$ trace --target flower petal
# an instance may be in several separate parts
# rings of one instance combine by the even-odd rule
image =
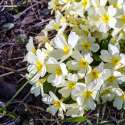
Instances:
[[[75,47],[79,39],[79,36],[74,32],[70,32],[68,39],[68,43],[73,49]]]

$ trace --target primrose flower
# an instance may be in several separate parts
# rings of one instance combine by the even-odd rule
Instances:
[[[36,96],[36,97],[40,95],[43,96],[44,96],[44,91],[43,84],[45,83],[46,79],[47,78],[42,78],[34,81],[33,80],[30,82],[32,85],[30,92]]]
[[[93,69],[89,72],[87,74],[85,78],[86,83],[89,83],[93,81],[98,82],[99,81],[103,81],[104,77],[103,79],[103,72],[104,66],[103,65],[105,64],[101,63],[99,66]]]
[[[70,32],[69,37],[68,35],[68,40],[66,40],[63,34],[61,36],[61,34],[56,36],[54,40],[53,39],[52,43],[55,48],[55,51],[53,51],[51,56],[57,58],[57,59],[61,59],[61,61],[63,61],[67,59],[67,58],[71,56],[72,52],[76,45],[78,41],[79,37],[75,32]]]
[[[96,99],[97,92],[98,92],[96,88],[92,86],[91,85],[91,84],[86,85],[88,84],[84,84],[80,89],[77,95],[77,102],[80,107],[80,110],[88,108],[86,109],[89,109],[94,110],[96,106],[96,104],[94,100]]]
[[[56,59],[52,58],[49,58],[46,65],[47,67],[47,71],[50,75],[48,77],[47,81],[53,85],[54,86],[59,87],[63,86],[63,84],[65,81],[65,77],[68,73],[66,66],[64,63],[58,63]]]
[[[100,92],[100,96],[103,103],[109,102],[113,101],[113,100],[115,97],[115,95],[112,89],[114,89],[110,86],[106,86],[108,87],[102,87],[102,88]]]
[[[86,37],[82,38],[84,37],[80,38],[80,39],[77,46],[78,48],[78,50],[82,51],[84,53],[97,52],[99,49],[99,45],[93,41],[95,41],[95,39],[89,35],[90,36]]]
[[[50,98],[45,100],[45,96],[44,99],[44,103],[50,104],[50,107],[47,108],[47,111],[51,113],[53,115],[55,115],[58,111],[58,115],[63,118],[64,117],[63,112],[66,111],[65,105],[54,93],[50,91],[49,94],[50,96],[46,98]]]
[[[111,101],[115,98],[115,94],[114,93],[113,88],[117,88],[115,89],[119,88],[119,84],[123,83],[123,79],[124,75],[117,71],[110,69],[104,69],[104,74],[102,75],[106,76],[104,78],[104,83],[102,85],[100,95],[103,102],[104,103],[108,102],[106,101]]]
[[[105,66],[110,68],[119,69],[119,68],[124,66],[125,64],[125,55],[120,53],[119,48],[117,46],[110,44],[108,46],[108,51],[106,50],[101,50],[101,54],[100,58],[105,62],[106,62]]]
[[[27,58],[28,64],[29,62],[28,71],[32,74],[37,74],[38,77],[43,77],[46,73],[46,68],[45,63],[46,55],[39,49],[37,49],[36,52],[36,54],[30,53]]]
[[[90,63],[91,64],[93,60],[90,54],[89,53],[82,55],[79,51],[75,50],[72,54],[72,56],[71,57],[75,60],[68,61],[67,64],[67,68],[68,66],[69,70],[78,71],[79,76],[84,77],[86,73],[88,73],[91,69]]]
[[[99,29],[99,31],[106,33],[109,29],[114,28],[115,28],[116,23],[117,21],[115,17],[114,17],[116,13],[116,8],[114,8],[111,6],[109,6],[107,10],[103,7],[101,7],[97,9],[96,10],[97,15],[98,19],[98,22],[97,20],[96,24]]]
[[[119,110],[123,108],[124,110],[125,108],[125,92],[124,92],[120,89],[116,89],[118,90],[114,89],[114,91],[116,94],[116,96],[114,100],[113,105],[115,107]]]
[[[56,12],[55,16],[56,15],[55,19],[51,20],[46,26],[44,30],[44,32],[51,31],[51,30],[55,30],[59,33],[63,33],[66,28],[67,25],[65,17],[58,11],[56,11]]]
[[[119,87],[119,83],[120,84],[125,80],[125,76],[121,73],[118,71],[117,71],[110,69],[104,69],[105,74],[103,87],[107,87],[110,86],[115,88]]]
[[[69,97],[71,94],[72,99],[74,99],[75,101],[76,95],[79,89],[83,84],[84,83],[79,83],[78,80],[78,76],[75,74],[68,74],[67,79],[65,82],[64,86],[58,91],[61,95],[65,98]]]

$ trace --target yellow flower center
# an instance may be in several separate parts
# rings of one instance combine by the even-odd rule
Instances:
[[[73,89],[76,87],[76,83],[69,81],[67,87],[68,85],[68,89],[72,90]]]
[[[121,23],[125,23],[125,15],[124,15],[120,17],[120,20],[123,22]]]
[[[59,30],[60,29],[60,25],[58,23],[54,23],[53,26],[53,27],[55,30]]]
[[[106,81],[110,83],[113,83],[116,79],[116,77],[114,76],[110,76]]]
[[[112,64],[115,66],[119,64],[121,60],[122,59],[118,56],[113,56],[111,62],[112,60]]]
[[[75,0],[64,0],[65,3],[72,2]]]
[[[85,100],[87,100],[91,98],[93,94],[93,92],[89,90],[87,90],[83,92],[83,96]]]
[[[56,108],[60,108],[61,106],[61,105],[60,101],[56,100],[54,101],[53,102],[53,106]]]
[[[63,49],[64,54],[67,55],[68,54],[70,50],[68,46],[66,44]]]
[[[125,100],[125,93],[121,96],[119,97],[123,100]]]
[[[122,8],[122,4],[118,3],[114,3],[113,6],[113,7],[118,9]]]
[[[89,2],[89,0],[82,0],[82,6],[85,10]]]
[[[60,20],[61,23],[66,23],[66,18],[64,17],[63,16]]]
[[[88,62],[83,58],[81,58],[79,63],[81,68],[86,68],[88,66]]]
[[[92,45],[91,44],[90,42],[85,42],[85,40],[82,44],[82,47],[85,51],[89,51],[90,50]]]
[[[36,62],[36,67],[38,71],[41,71],[43,66],[43,65],[38,59]]]
[[[34,53],[36,53],[36,49],[34,48],[32,48],[32,53],[36,54]]]
[[[57,68],[56,69],[55,74],[58,76],[62,75],[62,71],[60,67],[59,67]]]
[[[107,24],[107,22],[108,24],[110,20],[110,16],[108,15],[103,15],[101,18],[103,22]]]
[[[93,80],[97,79],[101,77],[101,72],[95,69],[93,69],[90,74],[90,78]]]

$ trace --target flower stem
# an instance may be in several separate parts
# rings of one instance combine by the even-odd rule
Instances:
[[[11,103],[18,95],[24,88],[34,77],[36,74],[34,75],[27,81],[23,84],[23,85],[15,94],[6,104],[4,108],[6,109]]]

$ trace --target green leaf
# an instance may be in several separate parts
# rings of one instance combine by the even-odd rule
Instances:
[[[119,41],[120,47],[120,52],[125,53],[125,46],[124,48],[125,44],[125,39]]]
[[[50,83],[46,82],[43,84],[44,90],[45,93],[49,93],[49,91],[55,92],[56,88],[51,85]]]
[[[63,121],[66,122],[77,123],[81,123],[86,121],[87,119],[87,117],[86,116],[82,116],[80,117],[68,118],[67,118]]]
[[[102,41],[100,47],[102,49],[107,50],[108,48],[109,41],[110,40],[106,39]]]
[[[71,96],[68,97],[63,99],[65,100],[63,102],[67,104],[75,103],[75,102],[71,97]]]
[[[5,116],[7,116],[13,119],[16,119],[16,114],[15,114],[12,112],[5,111],[7,110],[5,109],[0,107],[0,118],[1,118]]]

